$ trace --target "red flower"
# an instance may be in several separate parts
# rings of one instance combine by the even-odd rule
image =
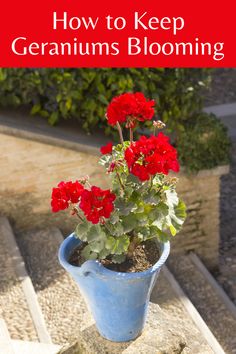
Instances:
[[[111,154],[112,152],[113,143],[112,142],[108,142],[106,145],[101,147],[100,150],[101,154],[105,155],[106,154]]]
[[[58,184],[57,188],[53,188],[51,198],[52,198],[51,202],[52,210],[53,212],[57,212],[61,210],[63,210],[69,207],[69,202],[74,203],[78,203],[80,197],[82,192],[84,189],[83,185],[78,182],[79,181],[71,182],[73,181],[65,182],[64,183],[63,181]]]
[[[81,196],[81,200],[79,206],[84,213],[88,221],[90,221],[94,224],[100,223],[102,217],[109,218],[111,214],[114,209],[114,205],[113,203],[116,198],[115,194],[111,193],[110,190],[103,190],[96,186],[92,186],[90,190],[84,190]]]
[[[153,136],[147,138],[143,136],[137,141],[132,143],[125,151],[125,159],[127,163],[130,173],[131,173],[138,177],[141,181],[145,181],[150,179],[151,175],[155,175],[158,173],[162,173],[167,175],[170,169],[176,172],[180,171],[179,170],[179,164],[177,158],[177,152],[175,148],[169,144],[169,138],[162,133],[159,133],[157,137]]]
[[[64,209],[68,208],[69,205],[68,200],[69,200],[66,193],[62,189],[58,188],[53,188],[52,190],[52,194],[51,198],[52,198],[51,202],[52,212],[57,212]]]
[[[115,126],[117,122],[122,123],[126,122],[126,127],[131,128],[135,127],[137,120],[140,121],[151,120],[154,114],[154,109],[153,107],[155,103],[154,100],[146,100],[145,96],[142,93],[139,92],[135,93],[126,93],[119,96],[113,98],[107,109],[107,114],[108,124]]]

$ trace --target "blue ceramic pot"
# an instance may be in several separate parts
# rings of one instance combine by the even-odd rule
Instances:
[[[160,245],[161,255],[157,263],[146,271],[134,273],[124,273],[112,271],[106,268],[98,260],[88,260],[79,267],[69,264],[68,260],[72,251],[82,242],[72,234],[62,242],[59,251],[59,260],[62,266],[69,272],[76,282],[95,320],[99,333],[104,337],[109,340],[117,342],[129,341],[136,338],[141,333],[144,326],[151,292],[156,279],[162,266],[165,262],[169,254],[170,248],[169,242]]]

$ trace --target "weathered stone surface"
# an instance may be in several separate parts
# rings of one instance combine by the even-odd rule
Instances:
[[[58,250],[63,238],[59,230],[55,228],[51,228],[46,230],[39,230],[35,232],[25,232],[18,236],[18,242],[35,289],[41,309],[47,325],[47,328],[52,339],[53,343],[60,344],[70,343],[76,339],[78,332],[92,321],[78,288],[78,287],[67,272],[60,266],[58,259]]]
[[[203,328],[199,329],[194,322],[192,317],[194,313],[191,313],[191,317],[189,312],[183,304],[182,300],[179,295],[177,295],[175,290],[163,272],[161,271],[155,284],[151,296],[151,302],[158,304],[165,313],[169,314],[169,319],[174,318],[177,322],[178,328],[181,328],[181,334],[186,340],[188,346],[185,351],[189,348],[191,349],[191,353],[198,353],[200,348],[202,353],[212,353],[211,349],[209,344],[204,337],[202,331],[204,330]],[[189,333],[191,333],[191,338],[189,337]],[[172,319],[170,323],[172,325]]]
[[[0,206],[1,214],[8,216],[16,229],[20,231],[39,227],[40,228],[47,226],[59,226],[66,234],[72,231],[76,223],[76,218],[68,217],[68,212],[51,214],[50,206],[51,189],[63,180],[75,180],[86,175],[90,175],[91,183],[100,185],[102,187],[107,186],[108,182],[102,166],[98,166],[98,156],[88,154],[68,149],[6,135],[0,133],[0,148],[1,152],[0,161],[1,170],[0,181]]]
[[[174,259],[174,257],[169,260],[168,265],[179,283],[188,297],[198,310],[200,314],[214,335],[219,341],[226,353],[236,353],[236,339],[235,335],[236,331],[236,322],[234,316],[207,279],[197,267],[188,255],[184,255]]]
[[[49,331],[54,343],[63,344],[72,342],[80,338],[81,332],[85,333],[88,337],[97,335],[93,320],[86,307],[78,288],[75,283],[59,264],[57,258],[57,253],[62,237],[58,229],[51,228],[47,230],[24,232],[18,235],[18,243],[24,256],[26,264],[36,290],[39,302],[41,306],[47,325]],[[209,346],[202,334],[193,322],[191,317],[184,307],[170,284],[162,272],[158,278],[152,293],[151,301],[158,304],[164,309],[167,314],[164,318],[173,318],[178,319],[178,323],[177,327],[181,328],[181,332],[177,332],[184,338],[188,338],[191,332],[191,353],[198,353],[197,349],[201,348],[202,352],[207,351]],[[145,337],[141,336],[138,343],[142,346],[144,353],[152,353],[153,349],[152,344],[155,348],[156,339],[152,332],[156,327],[159,332],[158,322],[159,314],[155,310],[155,305],[151,304],[152,311],[149,315],[147,327],[145,327]],[[103,348],[103,344],[108,342],[99,337],[97,340]],[[129,343],[129,350],[136,351],[136,346]],[[147,346],[151,347],[147,352]],[[170,320],[169,326],[173,326],[172,325]],[[80,344],[84,342],[79,340]]]
[[[12,339],[30,340],[37,341],[38,337],[34,326],[25,296],[22,286],[22,280],[18,276],[12,260],[12,253],[6,240],[10,237],[11,230],[8,223],[3,219],[0,218],[0,317],[5,320],[8,330]],[[0,348],[0,353],[6,353],[8,352],[2,351]]]
[[[70,348],[66,348],[60,352],[66,354],[116,354],[120,353],[129,354],[176,354],[180,353],[191,354],[207,354],[213,353],[211,349],[207,349],[203,347],[198,347],[193,349],[192,343],[198,339],[191,332],[191,328],[183,328],[184,324],[176,317],[161,309],[158,305],[150,303],[148,316],[146,325],[142,335],[135,340],[130,342],[120,343],[116,343],[108,341],[100,336],[97,331],[95,325],[90,326],[80,332],[77,342],[73,344]]]
[[[53,214],[50,211],[50,196],[52,187],[62,180],[74,180],[86,175],[90,175],[92,183],[104,187],[109,186],[109,180],[102,167],[98,165],[98,156],[79,151],[29,140],[8,135],[0,134],[0,145],[1,153],[0,162],[1,166],[0,187],[0,209],[2,214],[8,216],[15,225],[16,229],[23,231],[35,227],[58,226],[66,235],[74,229],[77,219],[67,217],[67,211]],[[173,244],[172,252],[178,253],[191,250],[195,250],[209,268],[214,268],[218,263],[219,225],[220,174],[228,173],[222,166],[212,170],[199,172],[196,176],[191,176],[181,173],[178,190],[188,207],[188,217],[180,236]]]
[[[185,224],[177,239],[173,239],[172,255],[185,251],[189,251],[193,250],[200,255],[201,258],[208,267],[212,269],[218,265],[219,241],[219,219],[220,215],[219,210],[220,180],[220,175],[218,175],[212,171],[208,171],[208,176],[206,171],[203,171],[196,176],[181,175],[177,188],[180,195],[186,203],[188,214]],[[220,169],[217,169],[219,173],[224,172]]]

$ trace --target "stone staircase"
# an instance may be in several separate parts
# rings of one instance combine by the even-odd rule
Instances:
[[[57,354],[60,349],[60,346],[51,344],[44,343],[34,342],[19,340],[15,340],[11,339],[10,335],[7,328],[5,321],[1,318],[0,319],[0,353],[5,354]]]
[[[61,232],[56,228],[18,233],[14,234],[8,220],[4,216],[0,218],[0,354],[29,354],[49,354],[60,353],[69,354],[136,353],[152,354],[165,353],[169,354],[180,353],[190,354],[235,353],[236,346],[234,336],[236,332],[234,328],[233,313],[234,308],[230,308],[231,303],[226,294],[223,298],[212,284],[206,280],[202,281],[202,272],[191,259],[196,255],[190,255],[179,258],[181,265],[180,269],[172,260],[170,264],[171,273],[166,266],[159,277],[152,294],[147,324],[143,333],[139,338],[130,343],[110,343],[98,335],[93,322],[76,285],[67,273],[62,269],[57,260],[58,247],[63,238]],[[218,308],[223,309],[221,313]]]
[[[177,259],[170,257],[168,265],[170,269],[178,282],[186,294],[198,311],[207,325],[218,340],[227,353],[236,353],[236,307],[213,277],[205,267],[198,257],[193,252],[188,255],[179,256]]]

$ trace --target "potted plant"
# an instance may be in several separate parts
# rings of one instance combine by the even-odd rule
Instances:
[[[107,123],[118,128],[120,139],[120,143],[114,146],[110,142],[101,148],[102,156],[99,161],[106,169],[111,178],[112,184],[111,189],[103,190],[96,186],[91,185],[88,176],[77,181],[61,182],[52,191],[52,199],[51,204],[53,213],[70,207],[72,214],[78,217],[79,222],[73,234],[66,238],[61,245],[59,252],[59,259],[61,264],[72,276],[78,284],[81,292],[95,320],[99,333],[104,337],[112,341],[128,341],[137,337],[142,331],[145,321],[151,291],[161,267],[168,257],[170,248],[169,241],[180,229],[186,217],[185,204],[178,197],[176,191],[177,177],[168,176],[170,169],[178,173],[179,169],[176,149],[170,145],[168,137],[157,130],[164,128],[164,123],[157,121],[153,122],[154,133],[149,137],[141,136],[137,141],[133,141],[133,132],[141,122],[152,119],[154,114],[154,101],[146,99],[142,93],[126,93],[113,99],[107,109]],[[122,125],[129,130],[130,141],[124,141],[122,133]]]

